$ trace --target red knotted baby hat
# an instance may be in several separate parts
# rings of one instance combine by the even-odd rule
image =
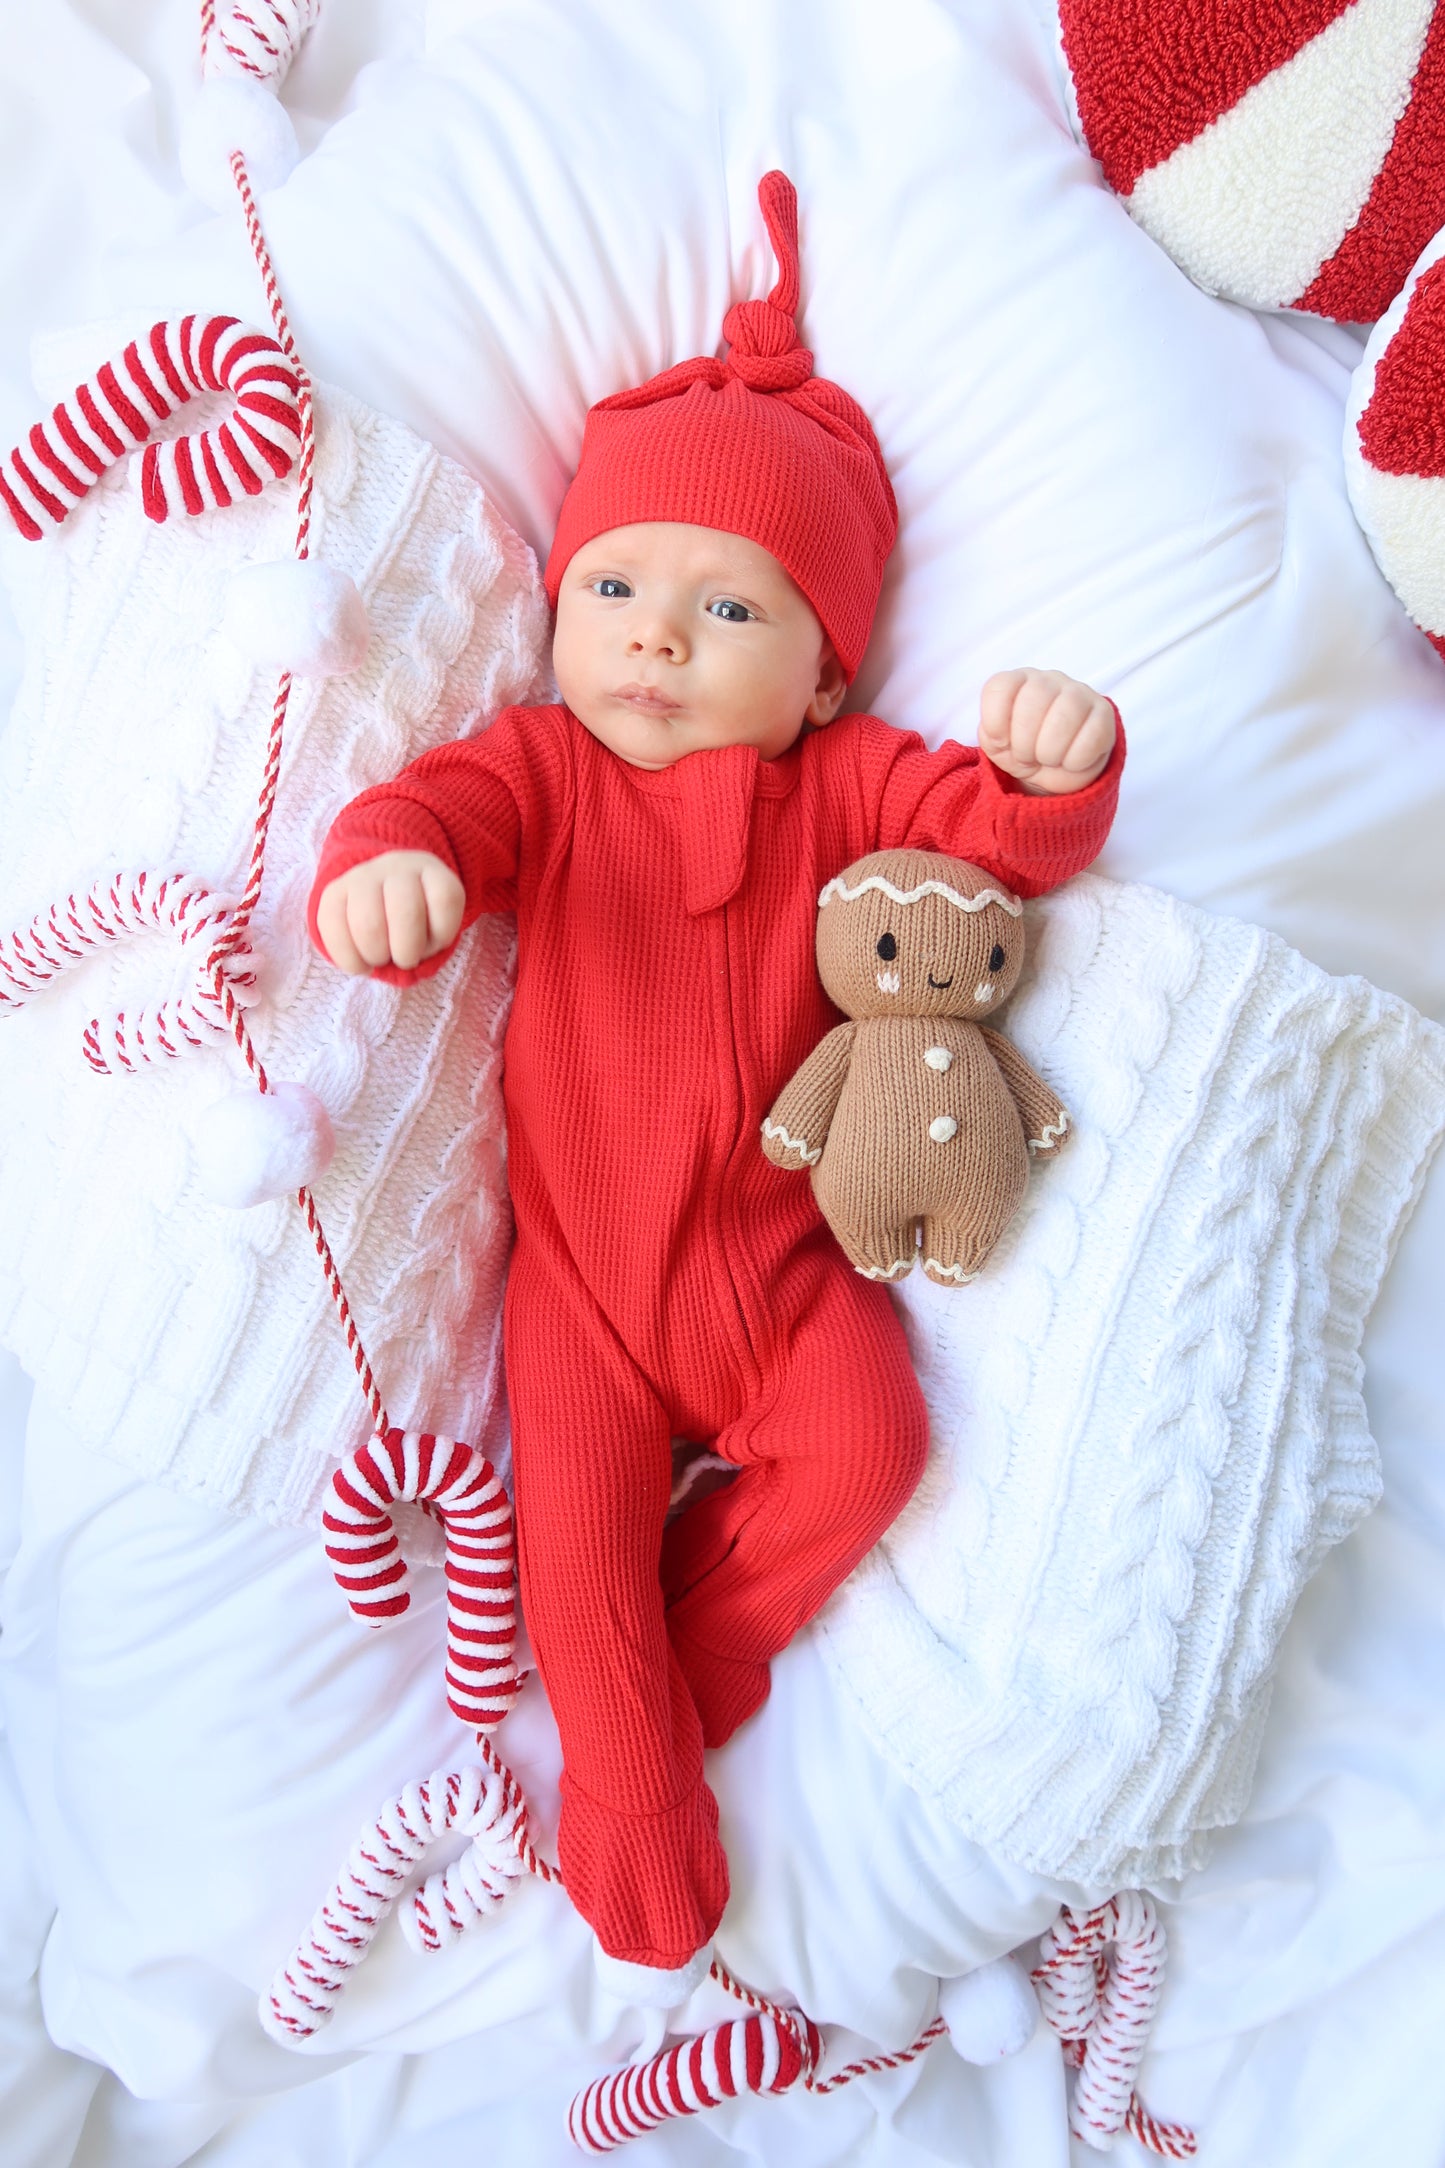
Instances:
[[[728,358],[696,357],[593,406],[587,416],[579,468],[562,506],[544,580],[554,606],[562,574],[578,547],[612,528],[648,521],[680,522],[736,533],[758,543],[780,562],[809,600],[851,681],[865,652],[887,558],[897,534],[896,504],[876,438],[862,408],[836,384],[812,375],[813,354],[799,343],[794,320],[799,299],[796,192],[783,172],[765,174],[757,191],[780,273],[768,300],[735,303],[724,318]]]

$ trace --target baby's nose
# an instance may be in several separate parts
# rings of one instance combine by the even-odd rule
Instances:
[[[629,644],[631,652],[638,655],[647,654],[677,661],[684,660],[686,653],[685,637],[677,622],[665,618],[658,618],[650,623],[638,625]]]

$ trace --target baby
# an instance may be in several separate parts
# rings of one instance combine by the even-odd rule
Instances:
[[[560,1733],[565,1763],[559,1853],[570,1896],[594,1930],[603,1980],[630,1999],[672,2005],[702,1977],[729,1886],[702,1749],[721,1744],[768,1694],[770,1660],[818,1609],[909,1499],[925,1461],[926,1413],[887,1290],[850,1270],[804,1185],[780,1176],[760,1150],[760,1127],[780,1087],[837,1019],[813,968],[814,913],[821,884],[864,852],[907,845],[968,857],[1026,896],[1044,892],[1095,858],[1113,817],[1123,746],[1110,702],[1060,674],[1017,669],[984,687],[979,745],[928,753],[916,736],[839,708],[863,656],[897,522],[893,494],[867,417],[797,342],[796,198],[776,172],[759,189],[781,274],[770,298],[728,311],[729,359],[698,357],[593,408],[546,571],[561,706],[504,711],[483,735],[435,750],[346,808],[329,833],[312,898],[312,934],[340,969],[406,982],[441,968],[462,930],[483,911],[516,911],[520,952],[504,1079],[517,1240],[505,1306],[520,1582],[527,1627]],[[674,1438],[706,1443],[740,1473],[667,1525]]]

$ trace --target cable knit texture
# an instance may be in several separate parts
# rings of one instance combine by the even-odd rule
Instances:
[[[1361,1393],[1360,1335],[1396,1237],[1445,1125],[1445,1032],[1359,979],[1333,980],[1262,930],[1209,916],[1150,890],[1086,875],[1027,911],[1029,960],[1008,1012],[1009,1034],[1067,1102],[1075,1125],[1068,1152],[1033,1174],[1023,1205],[978,1284],[956,1294],[913,1276],[898,1291],[933,1424],[933,1459],[913,1502],[821,1616],[826,1648],[889,1757],[973,1838],[1010,1860],[1100,1891],[1181,1871],[1202,1856],[1206,1833],[1240,1814],[1252,1780],[1278,1641],[1307,1576],[1376,1500],[1381,1476]]]
[[[464,967],[412,995],[342,977],[316,959],[304,935],[304,899],[322,834],[340,802],[429,745],[478,728],[501,706],[537,690],[548,620],[532,557],[468,477],[402,427],[324,388],[320,395],[313,553],[356,580],[369,610],[371,645],[357,672],[293,685],[281,785],[255,933],[260,979],[249,1023],[273,1075],[310,1085],[331,1113],[339,1148],[316,1194],[369,1350],[397,1416],[487,1445],[500,1414],[499,1305],[509,1235],[499,1085],[500,1043],[510,988],[512,927],[494,919],[470,945]],[[209,1202],[200,1188],[189,1125],[245,1078],[225,1042],[129,1077],[95,1078],[81,1055],[86,1019],[155,1004],[194,968],[155,936],[96,956],[0,1026],[0,1174],[7,1238],[0,1256],[0,1334],[91,1446],[186,1491],[285,1521],[311,1521],[335,1456],[357,1447],[370,1426],[324,1279],[289,1198],[239,1212]],[[147,519],[124,466],[104,477],[52,540],[7,540],[0,556],[28,642],[22,693],[0,746],[0,925],[8,927],[119,868],[183,869],[233,896],[243,884],[276,680],[240,657],[220,631],[231,571],[291,555],[295,502],[289,488],[160,528]]]

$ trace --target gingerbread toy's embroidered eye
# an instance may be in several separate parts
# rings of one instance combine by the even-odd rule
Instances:
[[[1005,960],[1005,951],[1001,945],[995,944],[990,953],[988,960],[988,968],[990,972],[997,972],[1002,968]]]
[[[891,932],[885,932],[879,939],[876,945],[876,951],[879,957],[885,961],[891,961],[896,957],[897,951],[896,939]]]

